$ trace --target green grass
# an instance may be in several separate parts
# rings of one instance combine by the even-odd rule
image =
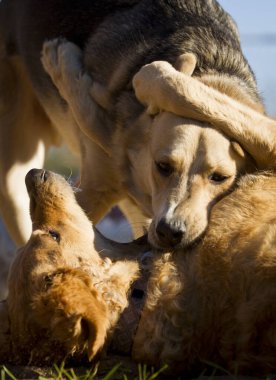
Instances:
[[[25,367],[19,367],[19,372],[17,368],[17,376],[14,375],[10,369],[3,365],[0,365],[0,380],[36,379],[39,380],[114,380],[150,380],[161,379],[161,376],[164,375],[163,379],[167,379],[163,372],[169,367],[165,365],[157,371],[153,368],[149,368],[148,366],[139,364],[134,370],[125,368],[122,363],[118,363],[104,374],[98,372],[98,368],[91,369],[77,368],[76,369],[70,368],[66,368],[63,364],[59,366],[55,365],[51,368],[34,368],[32,376],[20,374],[20,368],[22,368],[23,374]],[[230,380],[243,380],[251,377],[246,376],[240,376],[238,373],[234,374],[215,364],[210,362],[205,362],[209,369],[208,373],[204,370],[196,380],[214,380],[221,376]],[[265,380],[275,380],[276,376],[267,376],[262,379]],[[186,379],[186,377],[175,377],[174,380],[181,380]],[[26,369],[32,368],[34,367],[26,367]],[[213,369],[211,373],[209,368]],[[45,373],[42,375],[38,373],[40,373]]]
[[[160,370],[156,371],[152,368],[148,369],[146,365],[138,365],[137,370],[137,375],[130,374],[126,373],[127,371],[122,368],[121,363],[118,363],[106,374],[102,376],[97,375],[97,368],[92,370],[87,370],[85,373],[80,375],[76,373],[74,369],[70,368],[70,369],[65,368],[64,365],[58,366],[54,365],[52,370],[49,371],[49,375],[45,376],[38,376],[37,378],[40,380],[90,380],[94,379],[101,380],[116,380],[120,379],[125,380],[151,380],[158,379],[159,375],[166,370],[167,366],[162,367]],[[5,366],[1,366],[0,376],[0,380],[17,380],[16,376]]]

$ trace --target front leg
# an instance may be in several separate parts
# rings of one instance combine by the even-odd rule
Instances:
[[[106,153],[110,153],[113,130],[113,123],[105,110],[110,105],[108,94],[104,87],[94,81],[90,75],[84,71],[83,64],[83,53],[79,47],[74,44],[63,39],[55,39],[44,43],[41,58],[44,68],[59,91],[60,95],[66,100],[72,112],[75,119],[83,133],[84,133],[104,150]]]
[[[109,239],[100,233],[101,232],[94,227],[95,239],[94,244],[96,249],[99,253],[102,258],[109,258],[115,261],[120,261],[124,260],[133,261],[141,260],[146,257],[151,255],[152,248],[148,242],[147,234],[131,242],[127,243],[120,243]]]
[[[135,75],[133,82],[137,98],[151,110],[162,110],[171,112],[187,118],[191,118],[208,122],[231,138],[239,142],[255,160],[259,169],[276,169],[276,122],[251,108],[208,86],[202,83],[198,80],[176,70],[167,62],[158,61],[145,66]]]

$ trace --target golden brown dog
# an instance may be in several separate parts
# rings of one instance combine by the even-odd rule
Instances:
[[[19,251],[11,269],[9,282],[8,311],[10,318],[11,347],[10,354],[15,362],[52,363],[73,356],[77,358],[85,352],[91,360],[103,346],[107,336],[113,329],[120,314],[127,304],[127,291],[138,270],[137,264],[126,261],[112,265],[110,260],[102,260],[94,248],[94,235],[91,223],[76,201],[73,191],[68,183],[60,176],[52,173],[34,169],[27,174],[26,182],[31,204],[30,208],[33,225],[33,232],[27,244]],[[116,296],[112,297],[114,287]],[[113,252],[115,246],[111,244]],[[7,333],[7,326],[3,332]],[[4,334],[5,340],[8,334]],[[3,347],[9,348],[7,344]]]
[[[193,373],[202,369],[208,361],[220,366],[233,373],[266,375],[275,371],[276,327],[275,314],[276,280],[276,203],[276,174],[247,175],[240,181],[236,190],[217,203],[212,210],[208,230],[202,241],[191,250],[179,249],[172,252],[153,252],[152,259],[149,264],[150,276],[140,322],[133,341],[132,357],[138,361],[157,366],[168,363],[174,373]],[[142,247],[133,244],[123,245],[110,243],[103,255],[114,259],[114,263],[99,256],[94,247],[92,230],[88,219],[75,201],[73,193],[68,184],[59,176],[43,171],[33,171],[27,175],[27,183],[31,199],[31,210],[34,231],[28,244],[20,251],[11,271],[8,304],[10,323],[12,354],[18,362],[29,361],[39,363],[73,357],[80,360],[87,352],[89,359],[95,358],[103,345],[108,345],[108,339],[117,335],[116,325],[129,300],[128,291],[133,280],[137,277]],[[6,323],[1,330],[1,343],[8,338],[7,313],[2,307],[2,320]],[[97,244],[105,250],[105,240]],[[125,261],[125,257],[133,257],[132,261]]]

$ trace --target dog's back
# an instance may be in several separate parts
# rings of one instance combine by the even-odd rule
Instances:
[[[202,1],[196,0],[119,0],[92,1],[84,0],[78,2],[68,1],[55,1],[39,2],[32,0],[3,0],[0,6],[1,33],[6,45],[8,53],[14,53],[22,55],[34,84],[41,91],[50,86],[40,64],[40,54],[43,42],[47,39],[63,37],[86,49],[86,66],[99,80],[110,85],[112,91],[117,95],[130,84],[132,77],[142,65],[155,60],[166,60],[174,64],[178,56],[184,52],[191,52],[196,55],[198,63],[194,74],[200,76],[207,73],[219,73],[235,77],[247,91],[254,101],[259,101],[254,76],[241,51],[238,33],[234,22],[215,0]]]

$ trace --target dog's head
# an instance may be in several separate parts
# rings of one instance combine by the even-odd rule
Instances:
[[[94,248],[94,235],[91,223],[76,202],[72,187],[61,176],[47,171],[33,169],[26,175],[26,183],[30,198],[33,232],[27,244],[20,249],[10,270],[8,302],[14,351],[18,354],[18,361],[29,360],[31,356],[36,363],[54,360],[59,361],[71,355],[80,354],[86,351],[89,359],[93,359],[104,344],[109,321],[105,304],[93,285],[92,277],[86,269],[95,265],[96,269],[102,262]]]
[[[33,227],[33,231],[44,233],[62,249],[64,254],[67,249],[72,251],[74,247],[84,256],[86,251],[88,256],[93,249],[94,252],[94,234],[91,222],[76,201],[74,191],[68,182],[61,176],[52,172],[38,169],[32,169],[27,173],[25,181],[30,199],[30,211]]]
[[[151,163],[150,181],[153,219],[149,229],[149,238],[151,243],[158,248],[169,249],[179,246],[189,246],[198,241],[206,229],[210,210],[215,203],[232,189],[238,175],[252,167],[252,161],[248,154],[242,149],[238,143],[232,141],[206,123],[178,116],[165,110],[168,98],[171,104],[178,104],[178,98],[173,92],[169,94],[159,94],[158,87],[153,96],[164,96],[158,104],[164,104],[164,109],[157,109],[155,100],[146,95],[148,87],[155,86],[155,81],[170,80],[165,77],[144,77],[138,73],[133,81],[136,94],[142,80],[145,94],[139,89],[139,96],[151,115],[155,115],[150,127],[150,147],[149,152]],[[193,72],[196,62],[195,57],[190,54],[185,54],[176,62],[179,69],[189,75]],[[182,86],[181,82],[174,85]],[[173,66],[167,64],[169,68]]]
[[[206,229],[210,210],[215,203],[232,188],[236,181],[237,176],[246,169],[246,155],[237,143],[231,141],[208,125],[179,117],[169,113],[163,112],[157,116],[153,122],[151,140],[151,175],[153,219],[149,231],[149,239],[154,246],[161,248],[170,248],[181,245],[188,246],[194,243],[199,239]]]

